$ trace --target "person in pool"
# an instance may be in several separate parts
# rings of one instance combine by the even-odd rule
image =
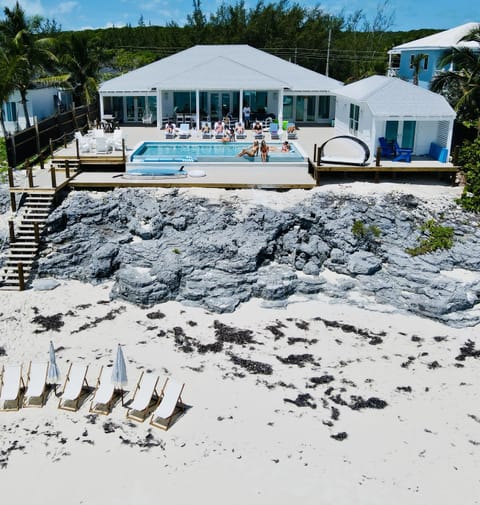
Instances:
[[[265,140],[262,140],[262,141],[260,146],[261,158],[263,162],[267,162],[268,160],[268,154],[270,149]]]
[[[291,148],[291,147],[288,141],[284,141],[282,145],[281,151],[284,152],[289,152]]]
[[[241,157],[246,155],[250,157],[254,157],[258,154],[259,146],[259,142],[255,140],[250,148],[245,148],[236,156]]]

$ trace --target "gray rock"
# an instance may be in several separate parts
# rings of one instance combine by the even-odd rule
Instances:
[[[372,275],[381,269],[381,259],[371,253],[363,251],[357,251],[350,256],[348,260],[347,268],[350,273],[354,275]]]
[[[34,279],[32,283],[32,288],[37,291],[47,291],[52,290],[59,286],[60,282],[55,279],[49,278],[41,278],[39,279]]]

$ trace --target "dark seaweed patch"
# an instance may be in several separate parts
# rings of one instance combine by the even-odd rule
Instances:
[[[32,323],[40,325],[44,329],[38,329],[34,330],[34,333],[41,333],[49,331],[59,331],[64,326],[63,317],[62,313],[58,313],[51,316],[45,316],[38,314],[32,319]]]
[[[286,398],[284,398],[284,402],[288,403],[292,403],[298,407],[309,407],[316,410],[317,406],[316,404],[313,400],[312,396],[308,393],[303,393],[305,394],[298,394],[296,399],[294,400]]]
[[[264,363],[246,359],[230,354],[230,358],[233,363],[245,369],[250,373],[255,374],[259,374],[270,375],[273,373],[273,369],[271,365]]]

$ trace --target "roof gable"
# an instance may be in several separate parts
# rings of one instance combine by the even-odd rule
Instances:
[[[345,86],[337,91],[337,95],[345,97],[357,102],[366,104],[371,110],[373,115],[379,117],[438,117],[453,118],[457,115],[443,96],[437,94],[394,77],[372,76]]]

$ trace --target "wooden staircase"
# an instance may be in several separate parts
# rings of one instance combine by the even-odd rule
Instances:
[[[31,193],[26,196],[23,213],[17,219],[15,231],[13,222],[10,222],[10,246],[5,264],[3,270],[0,274],[0,290],[23,290],[28,280],[38,253],[40,242],[40,236],[45,227],[47,219],[53,204],[54,195],[47,193]]]

